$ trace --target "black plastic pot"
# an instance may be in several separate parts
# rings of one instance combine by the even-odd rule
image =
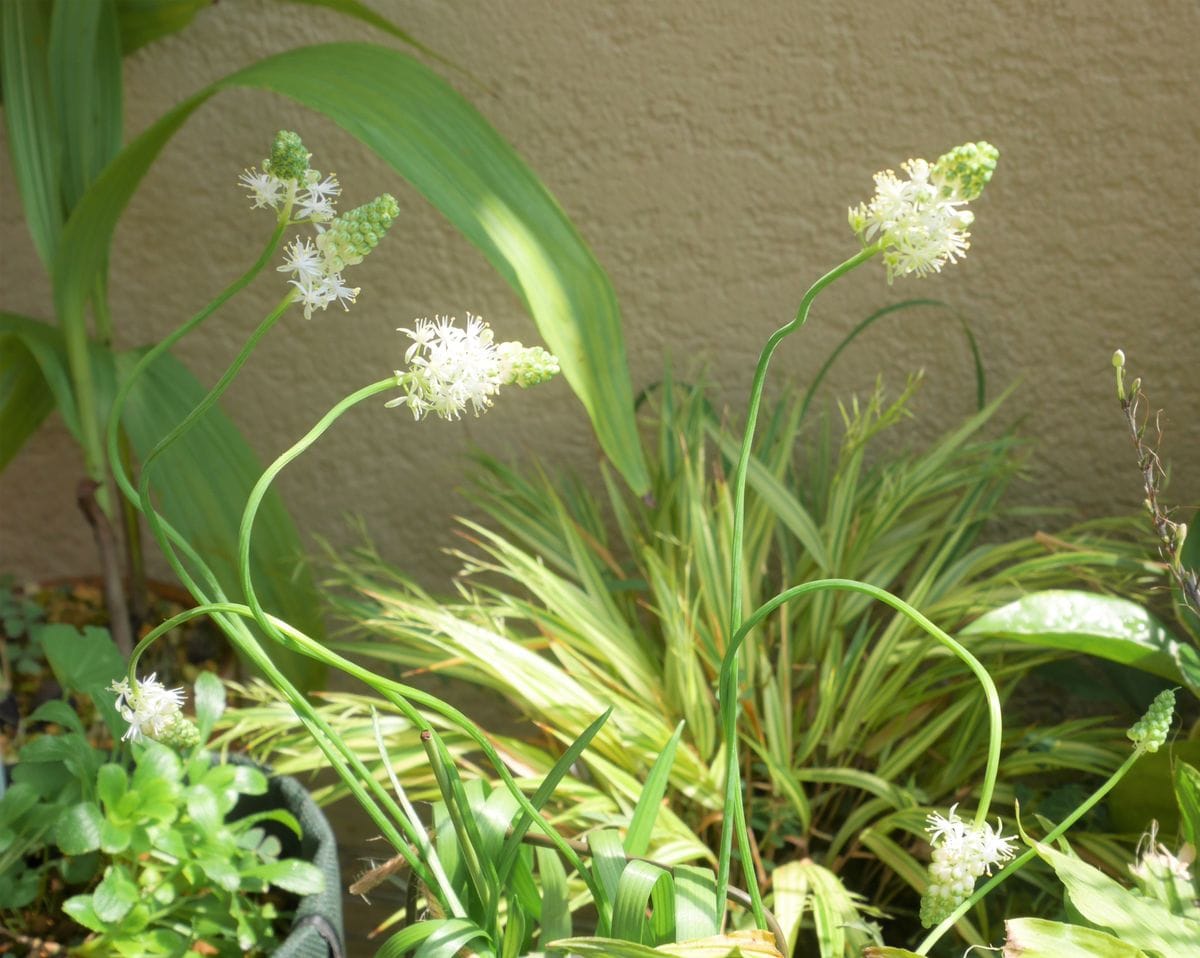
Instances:
[[[301,898],[290,933],[273,953],[274,958],[344,958],[345,952],[340,876],[336,840],[328,820],[301,783],[290,776],[273,776],[268,769],[239,756],[230,756],[228,761],[255,765],[268,774],[268,791],[262,795],[241,797],[234,811],[235,816],[282,808],[292,813],[301,826],[302,836],[299,840],[293,832],[277,823],[264,822],[263,827],[277,838],[282,846],[282,857],[298,858],[312,863],[320,869],[325,879],[323,892]]]

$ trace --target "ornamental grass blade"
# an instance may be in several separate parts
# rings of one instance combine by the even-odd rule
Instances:
[[[676,938],[680,941],[708,938],[718,933],[724,912],[723,903],[718,904],[716,896],[716,876],[711,869],[687,865],[676,865],[674,869]],[[772,877],[779,875],[777,870]]]
[[[659,866],[643,860],[633,860],[628,863],[620,875],[613,904],[611,934],[618,939],[638,942],[654,946],[675,940],[676,926],[674,881],[670,872]]]
[[[645,779],[642,793],[638,800],[631,818],[624,845],[626,854],[633,857],[645,855],[648,851],[657,815],[665,793],[675,755],[685,724],[680,722]]]
[[[566,749],[543,779],[530,801],[534,808],[541,809],[550,798],[558,784],[580,758],[583,752],[607,721],[612,713],[611,707],[587,727],[579,737]],[[511,834],[507,837],[497,863],[497,873],[501,884],[506,880],[516,860],[523,838],[533,824],[527,812],[522,814],[513,825]]]
[[[464,919],[435,919],[418,922],[405,928],[388,939],[375,954],[376,958],[402,958],[416,950],[416,954],[422,958],[448,958],[457,954],[460,949],[476,939],[486,939],[486,933],[475,924]]]
[[[982,616],[960,631],[965,636],[994,636],[1042,647],[1087,654],[1134,667],[1172,681],[1183,682],[1177,662],[1181,645],[1164,625],[1138,604],[1125,599],[1070,590],[1049,590],[1031,594]]]

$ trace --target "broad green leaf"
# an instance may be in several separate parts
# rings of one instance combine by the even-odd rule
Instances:
[[[103,933],[109,930],[105,923],[100,919],[93,907],[92,894],[74,896],[63,903],[63,911],[82,926],[94,932]]]
[[[181,30],[189,24],[200,9],[215,4],[216,0],[116,0],[116,7],[122,53],[127,54],[158,39]]]
[[[55,406],[54,396],[42,373],[37,359],[19,337],[9,334],[0,334],[0,471],[7,465]]]
[[[93,0],[83,5],[59,0],[53,6],[48,49],[48,71],[62,154],[61,188],[63,201],[68,214],[100,172],[121,148],[123,110],[120,39],[114,0]]]
[[[81,634],[75,627],[64,624],[51,624],[43,627],[39,634],[39,640],[57,680],[66,689],[85,693],[90,697],[114,738],[120,738],[129,726],[116,710],[114,693],[108,689],[111,684],[125,676],[125,662],[107,630],[86,626]]]
[[[560,858],[555,850],[540,847],[534,849],[538,866],[539,884],[541,891],[541,913],[539,925],[543,951],[547,943],[571,935],[572,922],[566,874]]]
[[[1174,915],[1159,901],[1134,894],[1094,867],[1043,844],[1034,842],[1033,846],[1039,856],[1051,866],[1064,886],[1071,903],[1085,919],[1102,928],[1107,929],[1126,943],[1173,958],[1197,958],[1200,954],[1200,923]]]
[[[93,892],[92,905],[95,913],[100,920],[109,923],[119,922],[139,900],[140,894],[138,886],[129,876],[123,867],[115,865],[109,867],[100,883]]]
[[[1007,958],[1149,958],[1142,950],[1104,932],[1086,927],[1035,918],[1022,918],[1005,921],[1006,939],[1003,955]]]
[[[245,876],[259,878],[284,890],[300,895],[310,895],[320,893],[324,887],[324,878],[320,869],[311,863],[295,859],[287,859],[248,868],[244,872]]]
[[[962,635],[992,635],[1038,646],[1088,654],[1135,667],[1173,681],[1182,681],[1176,658],[1180,644],[1162,624],[1141,606],[1125,599],[1067,590],[1050,590],[1032,594],[981,616],[961,631]]]
[[[100,845],[101,831],[103,817],[100,810],[94,802],[80,802],[67,809],[59,819],[55,828],[55,842],[64,854],[71,856],[84,854],[98,849]]]
[[[1180,830],[1182,840],[1195,847],[1200,847],[1200,770],[1184,761],[1178,761],[1175,766],[1174,790],[1180,814]]]
[[[43,703],[31,712],[25,720],[26,726],[40,722],[51,722],[60,725],[69,730],[82,734],[84,730],[81,718],[76,710],[66,701],[55,699]]]
[[[206,742],[216,722],[224,712],[226,703],[225,688],[222,682],[211,672],[203,672],[195,679],[193,693],[196,721],[199,728],[201,742]]]
[[[55,120],[47,56],[49,37],[49,7],[38,0],[8,0],[0,5],[0,66],[5,100],[4,113],[16,184],[21,198],[26,223],[39,256],[49,272],[53,273],[56,249],[65,214],[59,175],[62,153],[62,142]]]
[[[0,311],[0,335],[11,336],[22,344],[33,357],[68,429],[77,440],[80,434],[75,405],[74,392],[69,373],[64,341],[60,330],[49,324],[33,318]]]
[[[219,409],[214,408],[151,466],[159,510],[211,566],[226,595],[241,595],[236,559],[238,526],[244,501],[263,470],[243,437]],[[256,591],[265,608],[316,639],[323,633],[316,588],[297,533],[279,496],[271,491],[264,500],[255,527],[251,555]],[[177,359],[165,353],[145,371],[131,392],[121,420],[136,453],[141,458],[202,399],[206,391]],[[307,689],[318,687],[325,668],[304,656],[273,646],[271,656],[291,679]],[[123,353],[118,359],[119,374],[126,375],[138,357]]]
[[[1176,781],[1173,770],[1177,762],[1200,763],[1200,741],[1180,740],[1173,743],[1169,750],[1163,749],[1155,753],[1144,754],[1110,792],[1106,802],[1114,830],[1132,834],[1144,832],[1154,820],[1158,822],[1164,834],[1173,833],[1180,823],[1180,808],[1175,790]]]
[[[128,789],[128,777],[124,768],[120,765],[113,763],[106,763],[99,770],[97,777],[97,795],[107,810],[111,813]]]
[[[557,204],[512,149],[464,99],[431,71],[403,53],[365,44],[332,44],[298,49],[261,61],[220,81],[181,103],[124,148],[87,193],[63,230],[55,279],[55,307],[64,326],[80,321],[97,274],[103,269],[112,233],[123,208],[162,147],[195,109],[221,89],[252,86],[281,93],[324,113],[376,152],[411,183],[475,244],[525,301],[549,348],[558,356],[564,375],[589,413],[601,444],[636,493],[645,493],[650,484],[634,420],[633,401],[616,298],[608,278]]]
[[[642,793],[632,814],[624,845],[626,854],[633,857],[644,856],[648,850],[659,808],[666,790],[676,750],[685,724],[681,721],[659,755],[645,780]]]

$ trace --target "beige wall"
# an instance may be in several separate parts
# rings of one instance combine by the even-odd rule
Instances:
[[[623,306],[635,387],[658,378],[665,356],[684,366],[705,359],[725,401],[740,405],[761,340],[791,314],[806,284],[854,250],[844,210],[870,193],[872,172],[913,155],[930,157],[963,140],[985,138],[1002,148],[1001,169],[979,206],[970,257],[938,278],[887,285],[874,263],[820,299],[807,331],[787,343],[772,370],[775,391],[806,380],[845,331],[870,310],[909,296],[939,296],[972,317],[996,388],[1020,376],[1025,384],[1011,406],[1041,443],[1023,500],[1091,513],[1136,508],[1140,494],[1112,392],[1109,356],[1120,345],[1168,414],[1164,452],[1177,466],[1170,501],[1200,502],[1200,286],[1197,282],[1200,6],[1193,2],[929,3],[615,2],[369,0],[374,7],[483,81],[451,78],[538,172],[606,265]],[[387,189],[399,197],[403,217],[385,245],[354,274],[364,293],[350,315],[333,310],[306,323],[297,311],[254,357],[226,404],[264,457],[275,455],[339,397],[393,369],[406,345],[393,330],[419,315],[470,310],[485,314],[503,338],[537,339],[514,296],[478,254],[375,157],[323,119],[269,94],[234,92],[208,103],[168,147],[121,223],[112,266],[113,307],[121,341],[131,346],[162,336],[243,269],[271,225],[234,187],[240,169],[260,160],[274,129],[291,126],[302,134],[318,168],[340,173],[346,208]],[[471,447],[590,471],[596,458],[587,420],[563,383],[507,396],[479,421],[414,423],[404,410],[360,408],[284,477],[282,490],[308,530],[346,542],[345,513],[361,512],[386,553],[433,582],[460,501],[455,494]],[[221,0],[184,31],[126,60],[127,132],[134,135],[187,93],[267,53],[328,39],[388,39],[318,9],[254,0]],[[36,577],[91,569],[95,560],[71,493],[81,467],[61,425],[53,421],[1,478],[0,568]],[[930,372],[918,432],[946,426],[969,408],[967,352],[944,319],[932,315],[874,331],[842,366],[838,389],[865,388],[880,369],[896,387],[917,366]],[[1,308],[42,316],[50,313],[48,288],[24,231],[5,152],[0,217]],[[207,381],[214,379],[282,287],[272,273],[179,354]]]

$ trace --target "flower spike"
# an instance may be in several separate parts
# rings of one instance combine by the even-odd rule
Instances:
[[[417,421],[432,411],[446,420],[457,420],[469,407],[477,417],[492,406],[492,398],[502,385],[515,384],[523,387],[546,381],[559,371],[557,358],[540,347],[524,347],[517,341],[494,344],[492,330],[480,317],[467,313],[466,327],[458,327],[454,317],[440,316],[416,320],[413,329],[399,329],[413,341],[406,352],[407,371],[396,370],[397,384],[405,390],[404,395],[388,402],[387,406],[407,405]]]
[[[920,277],[940,270],[947,262],[952,263],[963,257],[969,247],[969,228],[975,215],[962,207],[979,196],[993,174],[998,158],[998,151],[987,142],[964,144],[943,155],[932,165],[922,159],[910,159],[901,166],[908,179],[900,179],[891,169],[875,174],[876,193],[871,201],[849,209],[849,224],[865,246],[877,242],[882,251],[889,284],[897,277],[914,273]]]

